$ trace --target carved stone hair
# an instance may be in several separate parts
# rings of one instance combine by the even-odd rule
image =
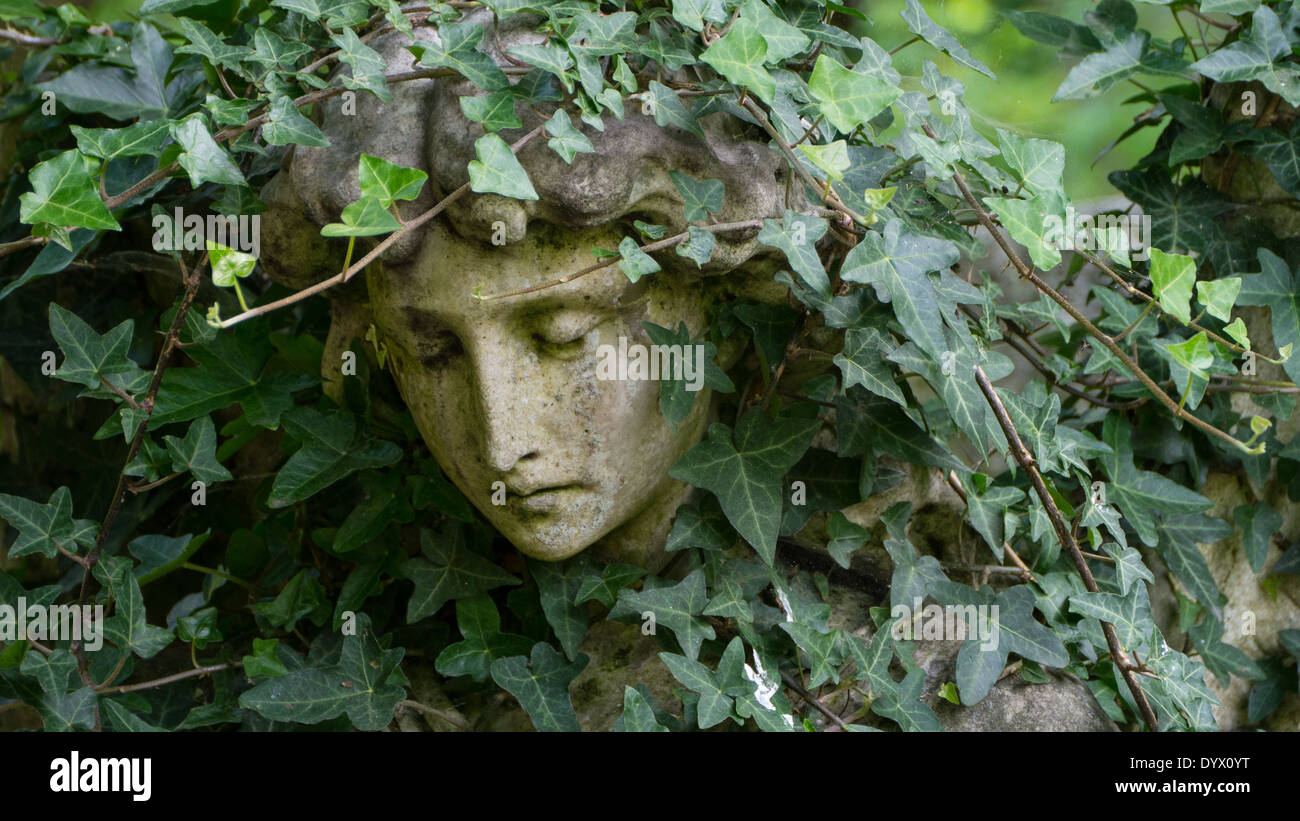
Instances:
[[[507,242],[521,240],[529,220],[543,219],[562,226],[589,227],[635,216],[678,232],[685,230],[680,196],[668,173],[675,169],[698,179],[720,179],[726,187],[723,208],[717,218],[724,222],[781,216],[785,208],[804,205],[800,184],[789,185],[786,162],[766,144],[740,132],[746,124],[724,112],[700,118],[708,140],[673,127],[660,127],[632,101],[622,121],[606,115],[604,133],[583,126],[596,152],[577,155],[570,166],[546,145],[546,135],[540,135],[518,153],[541,200],[527,203],[489,194],[466,194],[448,208],[447,217],[462,235],[488,240],[495,222],[504,223]],[[458,98],[482,92],[459,78],[415,80],[391,85],[394,100],[386,104],[366,92],[356,92],[355,114],[344,114],[341,96],[318,104],[317,120],[331,144],[323,148],[296,146],[286,157],[281,171],[262,191],[270,211],[263,217],[263,264],[272,278],[297,289],[340,270],[343,242],[320,237],[319,227],[338,220],[343,207],[359,198],[357,163],[362,152],[426,171],[430,178],[417,202],[403,205],[404,214],[417,215],[468,180],[466,165],[475,158],[474,143],[485,132],[462,114]],[[509,64],[499,49],[545,39],[530,28],[537,18],[513,14],[494,34],[492,15],[485,10],[466,18],[488,29],[480,47],[502,66]],[[773,256],[755,240],[757,230],[719,234],[713,258],[703,272],[714,274],[729,271],[756,256]],[[370,43],[387,61],[389,74],[417,69],[406,35],[391,31]],[[423,238],[418,229],[393,244],[383,257],[388,262],[412,257]],[[510,143],[544,121],[522,103],[516,110],[525,127],[501,133]],[[438,41],[434,28],[416,28],[415,41]]]

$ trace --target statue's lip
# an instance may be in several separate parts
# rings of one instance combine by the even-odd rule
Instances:
[[[511,495],[521,499],[550,492],[562,490],[575,489],[579,487],[579,483],[571,482],[560,484],[552,484],[506,485],[506,489]]]

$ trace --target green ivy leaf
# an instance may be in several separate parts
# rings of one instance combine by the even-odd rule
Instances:
[[[900,14],[909,30],[937,49],[946,53],[955,61],[992,79],[997,79],[990,69],[972,56],[968,50],[952,35],[934,22],[927,14],[918,0],[907,0],[907,6]]]
[[[606,607],[612,607],[617,599],[618,591],[642,578],[646,573],[645,569],[632,565],[614,563],[605,567],[600,575],[586,575],[578,586],[574,598],[574,604],[581,604],[594,598]]]
[[[361,199],[346,206],[341,213],[341,223],[330,223],[322,227],[320,234],[326,237],[340,237],[375,236],[388,234],[401,228],[401,224],[378,197],[364,195]]]
[[[33,190],[20,196],[20,220],[28,224],[48,223],[55,226],[97,229],[120,230],[120,226],[108,210],[98,193],[94,182],[86,169],[86,161],[78,150],[69,150],[34,166],[29,177]]]
[[[658,263],[641,249],[633,237],[624,237],[618,248],[621,258],[618,266],[631,282],[635,283],[643,276],[657,272],[662,269]]]
[[[713,233],[697,226],[692,225],[687,227],[688,237],[687,241],[677,246],[676,253],[680,256],[690,259],[696,263],[699,269],[711,259],[716,246],[716,240]]]
[[[700,647],[705,640],[716,638],[711,625],[701,617],[709,602],[705,586],[703,570],[697,569],[676,585],[643,591],[621,590],[618,596],[619,609],[638,614],[649,611],[654,614],[656,625],[662,625],[672,631],[687,658],[693,661],[698,658]]]
[[[1237,300],[1238,304],[1246,306],[1264,306],[1269,308],[1274,344],[1279,351],[1288,351],[1294,353],[1283,364],[1284,370],[1293,381],[1300,381],[1300,278],[1294,274],[1283,260],[1265,248],[1258,248],[1258,257],[1262,270],[1259,274],[1249,275],[1242,278],[1242,288]]]
[[[415,582],[415,591],[408,602],[407,621],[413,623],[437,612],[447,601],[475,596],[500,586],[520,584],[519,580],[470,550],[461,527],[453,527],[448,531],[440,532],[436,540],[430,531],[422,529],[420,533],[422,557],[409,558],[402,567],[403,575]]]
[[[419,41],[419,45],[408,47],[418,57],[421,65],[434,68],[443,67],[455,70],[479,88],[489,92],[505,90],[509,87],[509,81],[505,74],[488,55],[476,49],[483,37],[484,29],[474,22],[442,24],[438,30],[440,42]]]
[[[268,144],[278,146],[296,144],[312,147],[328,147],[330,142],[315,124],[301,113],[288,96],[276,96],[272,103],[268,115],[268,119],[262,128],[262,136]]]
[[[515,97],[510,91],[502,91],[479,96],[464,96],[459,98],[459,103],[464,114],[468,120],[482,124],[484,129],[491,132],[522,127],[522,123],[515,113]]]
[[[726,34],[712,43],[700,56],[701,60],[707,63],[733,84],[747,88],[767,104],[772,104],[776,93],[776,82],[764,65],[767,59],[767,45],[762,33],[754,24],[742,18],[736,20]]]
[[[572,164],[574,157],[579,153],[594,153],[595,149],[589,138],[574,126],[568,114],[562,109],[557,109],[545,126],[545,130],[551,137],[547,145],[569,164]]]
[[[803,282],[826,298],[831,298],[829,279],[817,253],[816,244],[826,233],[829,224],[822,218],[786,210],[780,222],[770,219],[765,220],[757,239],[760,243],[782,250],[795,273],[799,275]]]
[[[174,638],[170,630],[147,624],[143,598],[138,582],[133,573],[133,564],[131,560],[118,556],[100,558],[93,570],[95,578],[111,590],[116,603],[113,616],[105,620],[103,626],[104,638],[122,651],[129,651],[144,659],[150,659],[172,642]]]
[[[171,124],[171,134],[183,150],[177,159],[188,174],[192,186],[196,188],[206,182],[242,186],[247,186],[247,182],[238,168],[225,151],[212,138],[202,114],[195,113]]]
[[[1152,573],[1146,566],[1139,551],[1134,548],[1107,542],[1102,548],[1115,561],[1115,569],[1122,596],[1127,596],[1131,587],[1139,581],[1144,580],[1148,583],[1154,583],[1154,577]]]
[[[715,726],[732,716],[733,701],[718,684],[714,673],[702,664],[690,658],[670,653],[660,653],[659,657],[664,663],[677,681],[691,691],[699,694],[699,702],[697,706],[697,721],[700,728],[705,729]]]
[[[589,659],[585,654],[579,654],[576,660],[570,663],[549,644],[540,641],[532,647],[531,657],[517,656],[494,660],[490,668],[493,680],[514,696],[529,715],[535,728],[542,732],[576,732],[581,729],[569,698],[569,688],[572,682],[587,666]]]
[[[60,487],[53,492],[48,503],[41,504],[22,497],[0,494],[0,515],[18,530],[18,536],[8,551],[9,557],[16,558],[37,552],[50,559],[58,555],[58,546],[74,552],[78,541],[86,546],[93,545],[99,527],[88,520],[74,520],[71,495],[68,487]]]
[[[577,658],[578,648],[588,629],[589,621],[586,607],[576,603],[577,594],[583,580],[590,573],[592,566],[585,556],[581,555],[562,564],[533,561],[529,562],[531,573],[536,582],[543,611],[566,655],[571,661]]]
[[[1065,160],[1064,146],[1054,141],[1022,137],[1004,129],[997,129],[1003,158],[1024,184],[1026,189],[1036,195],[1058,194],[1064,199],[1063,179]]]
[[[293,576],[272,601],[256,603],[252,607],[253,611],[268,620],[273,627],[292,631],[300,619],[308,618],[318,626],[323,624],[330,611],[329,604],[324,588],[315,576],[317,571],[304,569]]]
[[[357,730],[379,732],[390,723],[397,704],[405,697],[405,688],[394,679],[399,676],[398,665],[405,652],[402,648],[384,649],[375,634],[367,614],[357,613],[356,635],[344,635],[341,658],[337,664],[296,670],[261,682],[240,696],[239,705],[274,721],[315,724],[346,714]]]
[[[478,193],[495,193],[506,197],[523,200],[537,200],[538,196],[526,172],[507,144],[497,134],[488,134],[476,140],[475,147],[478,159],[469,163],[468,170],[472,190]]]
[[[369,439],[357,431],[355,417],[346,411],[334,411],[324,414],[309,407],[298,407],[284,414],[282,422],[287,433],[303,444],[277,472],[267,503],[272,508],[283,508],[306,499],[355,471],[388,466],[401,458],[402,450],[391,442]]]
[[[668,728],[658,722],[653,708],[642,694],[630,686],[625,685],[624,700],[624,710],[621,718],[623,730],[627,732],[668,732]]]
[[[1191,257],[1174,254],[1167,254],[1157,248],[1152,248],[1150,274],[1152,281],[1154,294],[1158,299],[1162,309],[1176,317],[1186,325],[1191,319],[1189,304],[1192,296],[1193,285],[1196,281],[1196,263]]]
[[[1118,416],[1107,416],[1103,428],[1103,441],[1112,449],[1112,453],[1102,456],[1101,461],[1111,481],[1107,489],[1109,500],[1118,506],[1145,544],[1154,547],[1157,543],[1155,513],[1183,514],[1198,513],[1209,509],[1214,505],[1209,499],[1157,473],[1138,469],[1134,466],[1128,421]]]
[[[723,204],[724,186],[721,181],[713,179],[698,180],[673,169],[670,176],[676,188],[683,198],[685,218],[686,222],[694,222],[705,219],[710,215],[720,212]]]
[[[1255,573],[1261,572],[1274,534],[1282,531],[1283,519],[1266,501],[1260,501],[1253,505],[1241,505],[1234,510],[1233,519],[1242,535],[1241,539],[1242,547]]]
[[[131,390],[140,388],[141,374],[146,373],[127,355],[133,335],[134,321],[128,318],[101,336],[76,315],[51,302],[49,306],[50,332],[64,354],[63,363],[54,374],[56,378],[95,389],[103,388],[102,379],[107,379],[119,387]]]
[[[1253,80],[1259,80],[1271,91],[1281,96],[1292,106],[1300,105],[1300,73],[1292,63],[1284,63],[1281,58],[1291,56],[1292,48],[1275,12],[1267,6],[1260,6],[1253,14],[1249,30],[1234,43],[1214,51],[1191,65],[1189,69],[1223,83]]]
[[[871,702],[870,708],[876,714],[894,721],[906,732],[941,732],[944,728],[932,709],[920,698],[926,674],[918,669],[907,674],[902,682],[897,684],[897,690],[884,692]]]
[[[849,70],[825,54],[820,54],[808,83],[809,91],[817,101],[826,120],[841,133],[847,135],[876,117],[903,94],[900,89],[876,77]]]
[[[1088,55],[1071,69],[1052,98],[1053,102],[1074,99],[1087,99],[1100,95],[1118,83],[1131,76],[1140,69],[1149,38],[1148,32],[1134,32],[1122,41],[1107,46],[1104,51]]]
[[[217,461],[216,454],[217,438],[214,425],[210,417],[204,416],[193,421],[183,438],[168,435],[164,437],[168,454],[171,458],[172,468],[175,472],[190,472],[195,480],[208,484],[229,480],[233,478],[232,474]]]
[[[342,74],[343,84],[351,89],[368,91],[384,102],[392,102],[394,98],[387,85],[385,75],[388,64],[384,57],[364,43],[351,28],[345,28],[340,34],[331,34],[331,40],[339,49],[339,63],[349,66],[351,75]],[[402,13],[399,18],[409,27],[410,23]]]
[[[722,424],[711,425],[706,438],[687,453],[669,470],[670,476],[715,493],[732,525],[753,546],[768,565],[773,564],[781,509],[782,477],[802,456],[821,427],[821,420],[784,417],[769,421],[760,409],[750,409],[738,423],[734,431]]]
[[[413,200],[417,198],[428,176],[424,171],[395,164],[384,159],[362,153],[359,158],[358,167],[358,179],[361,196],[377,199],[385,210],[398,200]]]
[[[1206,309],[1208,313],[1224,322],[1228,322],[1231,318],[1231,313],[1241,289],[1242,281],[1239,277],[1229,277],[1223,279],[1200,281],[1196,285],[1197,299]]]
[[[154,156],[160,152],[163,144],[170,135],[169,123],[164,119],[138,123],[121,129],[90,129],[75,125],[70,127],[77,140],[78,149],[84,154],[105,159],[135,156]]]
[[[894,312],[908,337],[938,362],[947,347],[942,331],[943,323],[937,294],[928,272],[944,269],[958,261],[959,255],[957,247],[950,242],[923,236],[904,230],[901,220],[893,219],[886,226],[884,236],[870,231],[849,253],[842,266],[841,276],[845,281],[872,284],[880,301],[892,303]]]
[[[449,677],[468,675],[478,682],[485,681],[489,675],[491,663],[496,660],[529,653],[534,641],[524,636],[500,632],[500,616],[491,598],[485,594],[458,600],[456,604],[457,623],[463,637],[462,641],[448,646],[436,658],[435,667],[440,674]]]

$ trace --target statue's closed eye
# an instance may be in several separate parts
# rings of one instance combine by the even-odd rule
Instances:
[[[565,309],[550,312],[537,318],[534,322],[533,338],[544,355],[563,357],[576,355],[582,352],[588,337],[603,321],[604,317],[584,311]]]
[[[450,332],[439,332],[419,338],[416,351],[422,365],[427,368],[445,367],[451,359],[463,353],[463,347],[459,337]]]

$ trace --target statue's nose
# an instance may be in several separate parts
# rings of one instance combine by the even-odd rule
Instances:
[[[538,398],[530,394],[526,386],[536,384],[534,376],[525,372],[530,366],[529,360],[499,341],[481,339],[473,347],[475,390],[481,420],[479,448],[485,465],[492,471],[503,474],[509,472],[519,463],[537,456],[540,448],[540,436],[545,427],[539,416],[543,409]]]

